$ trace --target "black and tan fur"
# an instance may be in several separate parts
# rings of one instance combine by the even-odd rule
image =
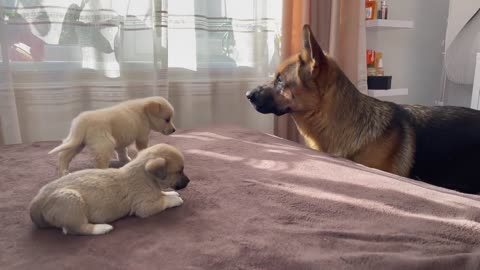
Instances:
[[[375,99],[359,92],[333,60],[322,51],[312,34],[307,24],[303,30],[304,45],[302,51],[286,60],[279,68],[274,81],[248,92],[247,97],[257,110],[262,113],[273,113],[277,115],[290,114],[309,147],[339,157],[346,158],[361,164],[399,175],[421,180],[436,185],[469,193],[480,193],[480,172],[477,167],[480,162],[480,112],[472,109],[457,107],[431,107],[415,105],[400,105]]]

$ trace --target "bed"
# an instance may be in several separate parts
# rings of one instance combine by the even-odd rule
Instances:
[[[109,234],[96,237],[63,235],[57,230],[40,230],[35,228],[29,218],[27,208],[30,200],[42,185],[56,177],[56,157],[45,154],[59,142],[41,142],[0,147],[0,238],[0,264],[2,269],[480,269],[480,197],[462,194],[396,176],[322,154],[285,140],[253,130],[229,126],[178,131],[174,136],[152,135],[152,143],[166,142],[179,147],[186,156],[186,172],[192,180],[189,186],[180,192],[185,201],[181,207],[171,209],[146,219],[128,217],[112,223],[116,230]],[[72,171],[93,166],[88,152],[83,152],[72,162]]]

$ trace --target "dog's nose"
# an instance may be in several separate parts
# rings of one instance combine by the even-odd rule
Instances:
[[[255,102],[256,100],[256,89],[252,90],[251,90],[246,93],[246,94],[247,100],[248,98],[251,102]]]
[[[174,189],[177,190],[183,189],[184,188],[189,184],[190,180],[185,174],[184,176],[183,176],[181,181],[175,185]]]
[[[173,134],[176,130],[174,127],[172,130],[172,132]]]
[[[185,183],[180,183],[176,185],[175,185],[174,189],[176,190],[180,190],[185,188],[188,184],[188,182],[183,182]]]

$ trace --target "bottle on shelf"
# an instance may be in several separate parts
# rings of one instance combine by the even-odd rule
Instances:
[[[378,9],[377,0],[365,0],[366,14],[366,20],[372,20],[377,19]]]
[[[376,69],[376,76],[384,76],[383,60],[384,59],[379,59],[378,61],[378,65]]]
[[[378,19],[382,19],[384,20],[388,19],[388,6],[385,0],[382,0],[380,6],[378,9],[378,16],[377,14]]]

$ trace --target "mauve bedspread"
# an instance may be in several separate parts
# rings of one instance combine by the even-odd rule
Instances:
[[[394,176],[345,161],[332,158],[278,138],[250,130],[233,127],[220,127],[181,131],[170,137],[153,136],[152,143],[167,142],[179,147],[186,155],[186,172],[192,180],[189,186],[180,192],[185,201],[184,205],[145,219],[130,217],[114,222],[114,231],[107,235],[95,237],[61,235],[59,230],[36,230],[28,216],[28,203],[41,186],[55,177],[56,157],[45,154],[59,142],[44,142],[0,147],[0,269],[292,269],[480,269],[480,197],[464,195]],[[72,163],[72,170],[93,166],[88,153],[81,153]]]

